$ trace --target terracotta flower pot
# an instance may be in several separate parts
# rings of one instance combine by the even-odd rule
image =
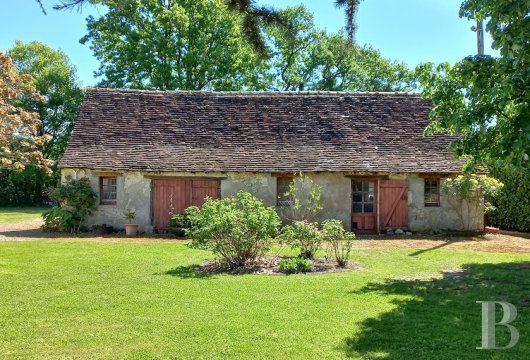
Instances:
[[[125,224],[125,229],[127,237],[128,236],[133,236],[137,235],[138,229],[138,225],[136,224]]]

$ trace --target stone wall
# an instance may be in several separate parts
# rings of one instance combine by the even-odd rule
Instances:
[[[440,231],[453,230],[467,230],[479,231],[483,230],[483,212],[477,204],[467,204],[468,203],[461,204],[459,200],[440,192],[440,206],[436,207],[424,206],[424,179],[416,175],[409,175],[407,178],[409,186],[408,195],[408,214],[409,230],[416,232]],[[462,214],[464,215],[463,222],[458,210],[463,206]],[[471,210],[471,215],[469,218],[467,208],[469,206]],[[465,224],[467,228],[469,222],[470,224],[469,229],[464,228]]]
[[[320,221],[331,218],[341,220],[346,228],[350,230],[351,224],[350,208],[351,190],[351,179],[344,176],[344,173],[307,173],[306,175],[311,176],[315,183],[323,188],[321,197],[323,205],[323,209],[317,216],[316,220]],[[221,181],[221,197],[225,197],[234,195],[239,191],[247,191],[252,193],[259,198],[263,200],[266,206],[276,206],[276,201],[277,191],[276,186],[277,178],[270,173],[228,173],[226,179]],[[284,209],[277,208],[281,215]]]
[[[105,224],[110,225],[118,229],[123,229],[125,222],[124,214],[127,209],[135,210],[136,216],[134,223],[139,224],[139,229],[143,231],[146,227],[151,225],[151,180],[139,172],[126,172],[122,173],[116,173],[117,179],[117,198],[116,205],[107,205],[99,204],[96,212],[86,220],[85,225],[89,226]],[[99,202],[99,185],[100,173],[89,170],[84,170],[62,169],[62,175],[63,181],[66,176],[70,176],[76,180],[85,176],[89,179],[93,189],[98,195],[98,204]]]
[[[159,177],[221,178],[221,198],[234,195],[240,191],[249,191],[264,201],[266,206],[276,206],[276,177],[270,173],[143,173],[130,171],[117,173],[117,187],[118,197],[116,205],[99,205],[98,209],[94,215],[88,218],[86,222],[86,226],[106,224],[122,229],[125,222],[123,215],[127,209],[133,209],[136,213],[135,223],[139,224],[141,230],[147,230],[151,225],[151,177]],[[391,174],[390,179],[407,180],[409,185],[408,194],[408,208],[409,230],[416,232],[455,230],[463,230],[463,225],[459,215],[455,208],[458,202],[451,199],[442,193],[440,207],[424,207],[424,179],[414,174]],[[318,216],[317,221],[332,218],[341,220],[347,229],[351,229],[351,177],[347,177],[345,173],[331,173],[306,173],[318,184],[322,186],[322,200],[324,209]],[[102,172],[87,170],[62,169],[63,180],[68,175],[78,179],[84,176],[89,178],[93,188],[99,196],[99,177]],[[483,228],[482,216],[476,207],[472,206],[473,213],[478,220],[474,227],[478,230]]]

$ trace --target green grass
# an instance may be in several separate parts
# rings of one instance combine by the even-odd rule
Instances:
[[[530,261],[530,256],[441,249],[421,252],[411,249],[371,249],[355,250],[351,258],[365,267],[364,271],[318,275],[266,276],[246,275],[218,275],[206,276],[195,271],[195,266],[211,255],[207,252],[190,249],[181,243],[160,243],[84,240],[0,242],[0,358],[152,359],[225,358],[266,359],[314,358],[415,359],[525,359],[530,348],[530,268],[524,264]],[[514,324],[522,334],[519,343],[514,349],[493,351],[475,350],[480,345],[481,327],[479,300],[508,300],[518,307],[519,314]],[[455,279],[442,278],[441,271],[461,268],[467,272]],[[499,345],[506,341],[504,329],[498,328]]]
[[[48,208],[44,207],[0,207],[0,223],[5,222],[14,222],[18,221],[31,220],[40,218],[42,213]]]

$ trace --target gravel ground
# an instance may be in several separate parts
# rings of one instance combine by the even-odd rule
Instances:
[[[397,236],[374,236],[370,237],[364,236],[358,238],[354,243],[354,248],[360,249],[367,248],[413,248],[422,251],[439,248],[448,249],[461,249],[492,252],[505,252],[530,253],[530,238],[519,236],[501,234],[493,235],[488,234],[481,236],[472,236],[414,235],[409,237]],[[183,241],[165,237],[155,238],[138,237],[134,238],[128,238],[121,234],[98,236],[88,233],[77,236],[69,234],[54,234],[44,233],[40,229],[43,220],[38,219],[7,223],[0,223],[0,241],[29,241],[47,239],[70,239],[75,238],[108,242],[117,241],[122,242],[127,241],[136,242],[140,241],[151,242],[168,242]]]

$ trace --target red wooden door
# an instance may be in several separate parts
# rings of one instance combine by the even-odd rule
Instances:
[[[203,205],[206,198],[209,197],[213,199],[219,198],[219,181],[215,180],[216,181],[208,180],[192,180],[192,188],[191,201],[190,205],[199,206]]]
[[[382,180],[380,184],[380,226],[382,230],[389,228],[397,228],[406,229],[408,226],[408,182],[405,180]]]
[[[170,218],[172,213],[181,213],[188,207],[193,205],[200,206],[204,203],[206,197],[210,197],[215,199],[219,198],[219,180],[199,180],[177,179],[153,179],[153,226],[158,229],[167,229]]]
[[[360,233],[375,233],[377,230],[377,179],[352,179],[352,231]]]

